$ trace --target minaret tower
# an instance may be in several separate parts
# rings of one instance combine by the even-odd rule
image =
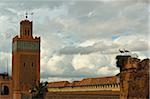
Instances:
[[[21,95],[24,93],[28,93],[30,89],[37,85],[40,81],[40,37],[33,37],[33,29],[32,31],[33,22],[28,19],[27,20],[27,15],[25,19],[20,22],[20,35],[18,35],[13,38],[12,45],[12,70],[13,88],[13,99],[21,99]]]

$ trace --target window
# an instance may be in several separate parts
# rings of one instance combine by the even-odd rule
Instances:
[[[32,63],[32,68],[34,65],[32,61]]]
[[[26,64],[24,62],[24,68]]]
[[[25,29],[25,36],[27,34]]]
[[[29,35],[29,29],[28,31],[28,37]]]
[[[1,95],[9,95],[9,90],[8,86],[3,86],[2,88]]]

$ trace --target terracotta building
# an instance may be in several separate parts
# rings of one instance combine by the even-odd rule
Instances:
[[[32,26],[33,22],[27,19],[20,21],[20,35],[18,35],[13,38],[12,47],[13,47],[12,52],[12,77],[13,95],[13,99],[21,99],[21,98],[23,95],[28,93],[32,87],[37,86],[40,81],[40,37],[33,37],[33,33]]]
[[[48,91],[46,95],[46,99],[119,99],[120,91],[120,81],[118,76],[112,76],[108,77],[104,77],[90,78],[85,78],[80,81],[76,81],[70,82],[66,81],[52,82],[48,83],[47,87]]]
[[[119,88],[119,84],[120,82],[119,77],[115,76],[109,76],[111,77],[106,77],[90,78],[85,78],[80,81],[76,81],[70,82],[66,81],[50,82],[48,83],[48,87],[47,85],[49,91],[63,91],[61,90],[66,91],[85,91],[92,90],[90,91],[94,90],[95,91],[96,89],[99,90],[97,89],[101,90],[99,89],[104,90],[115,90],[119,91],[120,90]],[[72,90],[69,90],[70,89]]]
[[[12,99],[12,81],[8,74],[9,73],[1,73],[0,76],[0,99]]]

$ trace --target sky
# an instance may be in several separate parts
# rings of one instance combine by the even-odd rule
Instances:
[[[25,13],[28,12],[28,19],[33,20],[33,30],[34,36],[41,36],[41,81],[53,81],[68,80],[70,81],[79,80],[83,78],[111,76],[115,75],[119,72],[119,68],[116,67],[116,55],[120,55],[119,49],[123,50],[125,49],[130,51],[130,55],[142,59],[150,57],[149,50],[150,44],[148,43],[149,39],[149,11],[150,13],[148,0],[83,0],[54,0],[56,1],[46,0],[1,0],[0,3],[0,73],[6,72],[8,67],[9,74],[11,74],[11,66],[12,39],[15,35],[19,35],[19,22],[25,18]],[[30,14],[33,13],[33,15]]]

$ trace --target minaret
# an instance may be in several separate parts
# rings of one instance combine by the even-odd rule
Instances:
[[[20,35],[18,35],[13,38],[12,47],[12,71],[13,89],[13,99],[21,99],[21,94],[24,93],[28,93],[30,89],[37,85],[40,81],[40,37],[35,37],[34,39],[32,32],[33,32],[32,27],[33,22],[27,19],[27,16],[26,19],[22,20],[20,23]]]

